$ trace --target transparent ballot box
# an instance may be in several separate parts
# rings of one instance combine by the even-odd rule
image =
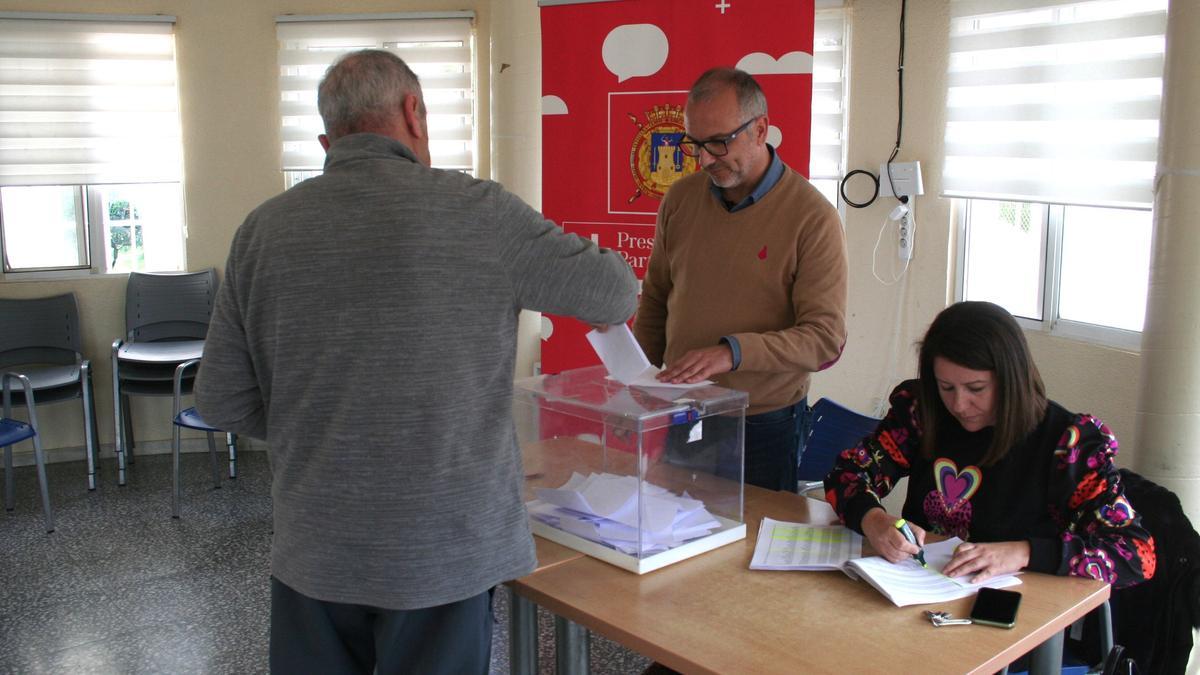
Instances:
[[[689,389],[628,386],[608,377],[603,365],[519,380],[515,383],[514,413],[525,470],[525,499],[535,534],[641,574],[744,538],[743,503],[744,418],[749,396],[742,392],[709,385]]]

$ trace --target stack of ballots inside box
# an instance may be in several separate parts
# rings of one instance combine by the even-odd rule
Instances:
[[[708,534],[722,526],[707,510],[702,501],[691,498],[686,492],[679,496],[662,487],[647,483],[642,486],[640,517],[641,540],[639,549],[639,519],[638,478],[604,473],[585,476],[574,472],[572,478],[559,488],[536,488],[537,499],[528,504],[529,513],[534,518],[550,526],[591,541],[598,542],[630,555],[646,555],[667,550]]]

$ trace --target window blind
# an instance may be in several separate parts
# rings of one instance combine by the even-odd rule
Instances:
[[[943,196],[1099,206],[1150,208],[1157,152],[1167,0],[952,0]]]
[[[367,48],[392,50],[404,60],[420,79],[427,110],[432,165],[439,168],[475,172],[474,91],[473,63],[474,49],[470,18],[383,18],[357,17],[352,20],[281,20],[277,23],[281,102],[282,170],[287,171],[307,171],[322,170],[325,153],[315,138],[325,130],[317,108],[317,88],[329,65],[345,53]]]
[[[846,43],[846,10],[841,8],[816,10],[814,27],[812,117],[810,163],[810,180],[824,179],[838,181],[843,174],[844,94]]]
[[[173,25],[169,20],[149,21],[82,20],[78,14],[67,19],[39,18],[0,18],[0,186],[179,182],[182,160]]]

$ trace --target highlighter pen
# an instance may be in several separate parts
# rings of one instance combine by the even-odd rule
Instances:
[[[895,526],[911,544],[917,545],[916,537],[905,519],[902,518],[896,521]],[[924,557],[923,547],[913,557],[917,559],[923,567],[928,567]]]

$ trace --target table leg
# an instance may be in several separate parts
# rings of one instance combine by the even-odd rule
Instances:
[[[590,635],[587,629],[556,614],[555,618],[556,656],[556,674],[561,675],[586,675],[590,671],[589,656]]]
[[[1029,671],[1030,675],[1044,675],[1057,674],[1061,672],[1064,641],[1064,631],[1057,631],[1054,635],[1032,650],[1031,654]]]
[[[509,627],[510,671],[511,675],[537,675],[538,643],[537,610],[536,604],[516,593],[512,588],[508,586],[509,600]]]

